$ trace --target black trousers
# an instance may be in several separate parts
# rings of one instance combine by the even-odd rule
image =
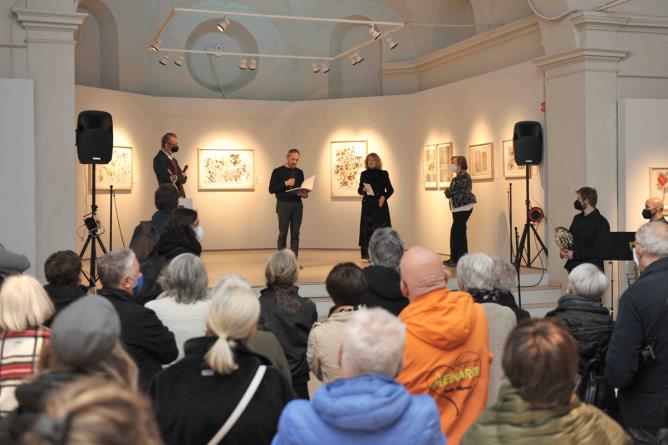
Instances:
[[[452,213],[453,217],[453,221],[450,233],[450,260],[456,262],[468,252],[467,231],[467,222],[472,213],[472,209],[467,211],[455,212]]]
[[[308,388],[308,382],[300,384],[293,384],[293,389],[298,399],[310,400],[310,398]]]
[[[633,440],[635,445],[653,445],[657,443],[656,438],[658,431],[659,430],[642,427],[627,427],[627,432]]]
[[[303,210],[303,205],[301,201],[289,202],[285,202],[277,201],[276,212],[278,217],[279,231],[277,245],[278,251],[286,248],[288,229],[290,232],[290,248],[298,257],[299,244],[300,228],[302,220]]]

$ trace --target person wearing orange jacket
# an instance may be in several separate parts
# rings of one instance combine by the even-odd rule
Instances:
[[[430,394],[439,408],[441,427],[447,438],[449,445],[459,445],[462,436],[486,407],[490,364],[492,359],[488,344],[488,325],[484,309],[481,304],[476,304],[470,294],[447,289],[448,272],[442,266],[440,258],[437,253],[423,247],[413,247],[406,252],[401,262],[401,289],[410,304],[398,315],[406,328],[406,340],[402,368],[397,378],[412,394]]]

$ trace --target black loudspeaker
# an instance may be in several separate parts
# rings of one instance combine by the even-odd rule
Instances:
[[[543,155],[543,137],[541,123],[533,121],[523,121],[516,123],[514,127],[513,144],[515,161],[517,165],[537,165],[541,164]]]
[[[111,114],[103,111],[88,110],[79,113],[77,122],[76,137],[77,152],[80,164],[107,164],[112,160],[113,146],[113,126]]]

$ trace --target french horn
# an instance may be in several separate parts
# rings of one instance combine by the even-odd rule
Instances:
[[[562,250],[572,250],[573,246],[574,239],[572,234],[569,230],[564,227],[557,227],[555,230],[555,241],[557,246]]]

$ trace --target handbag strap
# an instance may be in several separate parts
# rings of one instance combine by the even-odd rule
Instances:
[[[222,440],[235,424],[245,410],[251,399],[256,392],[265,374],[267,366],[265,365],[260,365],[257,370],[249,386],[239,402],[231,414],[222,426],[208,443],[208,445],[217,445]]]

